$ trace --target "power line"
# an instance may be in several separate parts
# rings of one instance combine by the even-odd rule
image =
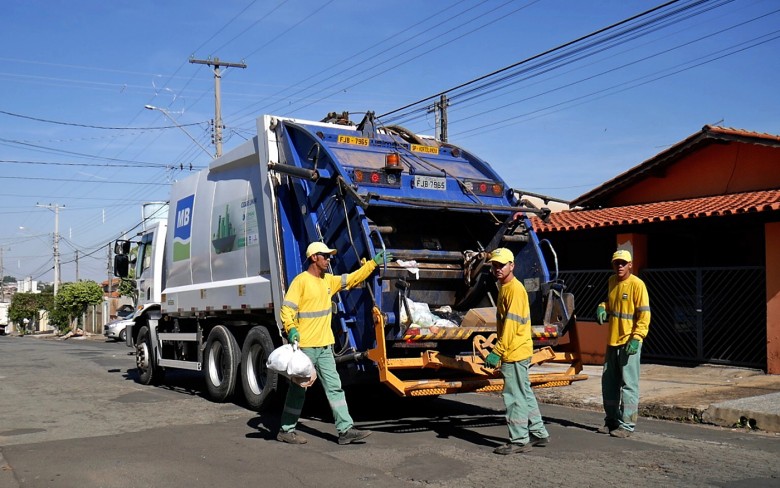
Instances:
[[[549,89],[544,91],[491,109],[469,115],[471,118],[487,114],[520,103],[576,85],[625,68],[671,52],[734,29],[745,26],[750,23],[774,14],[780,12],[780,8],[775,10],[761,15],[737,24],[732,25],[720,30],[699,37],[678,45],[669,48],[600,72],[572,82]],[[476,99],[478,96],[459,101],[459,106],[466,102]],[[719,48],[719,53],[723,48]]]
[[[747,50],[780,38],[780,29],[727,48],[732,49],[748,43],[753,44],[725,53],[721,47],[715,52],[678,65],[679,68],[665,74],[654,73],[633,79],[628,82],[623,82],[580,96],[523,114],[511,117],[475,128],[457,133],[459,135],[477,132],[481,131],[488,127],[505,124],[523,117],[566,105],[572,102],[584,100],[578,105],[619,93],[666,78]],[[689,64],[710,56],[715,56],[710,59],[693,64]],[[759,42],[755,41],[768,36],[773,36]],[[546,114],[553,113],[563,109],[561,108],[552,112],[546,112]],[[599,96],[594,98],[594,94]]]
[[[427,17],[409,26],[405,26],[370,46],[350,55],[310,76],[304,78],[293,84],[286,84],[284,88],[253,103],[233,113],[230,117],[245,117],[241,114],[251,114],[265,101],[280,96],[289,90],[299,87],[306,82],[313,79],[317,80],[291,93],[288,97],[294,97],[326,82],[330,82],[329,88],[334,86],[331,73],[338,69],[338,74],[343,76],[365,63],[375,58],[375,56],[367,54],[376,48],[381,48],[379,55],[389,55],[392,50],[405,43],[430,32],[429,28],[403,40],[399,40],[399,36],[412,32],[414,28],[422,25],[428,27],[431,20]],[[486,2],[484,1],[465,10],[455,14],[448,18],[437,21],[437,26],[441,26],[469,12]],[[466,0],[461,0],[456,3],[447,7],[434,16],[438,18],[440,14],[451,11]],[[350,61],[354,63],[342,69],[338,68]],[[275,103],[265,105],[271,112]],[[392,42],[393,47],[388,50],[387,45]],[[366,55],[363,59],[355,63],[362,55]]]
[[[0,159],[0,163],[11,164],[39,165],[58,166],[78,166],[85,167],[128,168],[161,168],[165,169],[173,167],[175,166],[171,164],[157,163],[149,163],[139,162],[132,164],[106,164],[84,163],[62,162],[32,161],[34,160],[16,160]],[[201,169],[205,166],[197,166],[193,165],[191,169]]]
[[[138,127],[122,127],[100,126],[69,122],[58,121],[34,117],[0,110],[0,114],[3,114],[14,117],[41,122],[60,125],[105,130],[159,130],[177,128],[177,126]],[[200,123],[180,124],[182,126],[193,126],[209,122],[205,121]]]
[[[6,179],[17,180],[21,179],[28,180],[53,181],[60,182],[71,182],[88,183],[107,184],[130,185],[144,185],[167,186],[171,183],[136,182],[128,181],[114,181],[108,180],[96,181],[92,181],[80,179],[48,178],[44,177],[11,176],[0,176],[0,179]]]

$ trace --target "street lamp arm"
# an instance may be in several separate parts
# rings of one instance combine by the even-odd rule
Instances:
[[[168,111],[162,108],[155,106],[146,104],[144,108],[151,110],[155,110],[160,112],[168,118],[174,125],[180,129],[199,147],[211,157],[214,158],[214,155],[200,143],[182,126],[170,115]]]

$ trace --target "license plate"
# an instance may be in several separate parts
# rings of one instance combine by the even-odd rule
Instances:
[[[446,190],[446,177],[441,177],[425,176],[415,175],[414,180],[414,184],[415,188],[430,190]]]
[[[353,136],[339,135],[337,141],[340,144],[345,144],[362,146],[369,147],[369,139],[365,138],[357,137]]]

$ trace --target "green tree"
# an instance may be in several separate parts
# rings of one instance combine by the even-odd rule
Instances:
[[[49,311],[48,321],[50,325],[57,328],[60,333],[61,333],[69,329],[71,324],[71,315],[67,311],[55,306],[55,301],[52,295],[52,299],[51,301],[52,305]]]
[[[78,319],[85,313],[89,305],[96,305],[101,303],[103,299],[103,290],[101,286],[94,281],[80,281],[72,283],[66,283],[59,289],[58,294],[55,298],[55,311],[54,315],[60,316],[60,314],[68,315],[70,322],[75,318]]]
[[[51,310],[53,307],[53,301],[52,296],[48,294],[28,293],[16,293],[13,297],[8,311],[9,319],[19,326],[18,329],[22,335],[29,329],[34,329],[36,324],[40,319],[40,310]],[[27,328],[25,328],[25,320],[27,320]]]

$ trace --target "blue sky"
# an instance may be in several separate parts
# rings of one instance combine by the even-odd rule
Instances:
[[[58,204],[62,281],[75,281],[77,250],[79,279],[107,279],[107,243],[140,223],[142,202],[166,200],[170,183],[189,174],[188,166],[205,167],[212,151],[208,122],[214,115],[214,73],[206,66],[188,63],[189,57],[247,63],[247,69],[224,69],[221,88],[226,152],[251,136],[255,117],[267,113],[319,120],[330,111],[349,111],[357,123],[367,109],[381,115],[542,53],[664,3],[639,0],[478,0],[369,2],[354,0],[92,1],[6,0],[1,21],[0,126],[0,244],[5,274],[47,281],[53,280],[52,238],[56,219],[51,206]],[[683,13],[607,42],[586,46],[586,41],[518,65],[504,83],[466,93],[451,92],[449,139],[490,162],[512,187],[567,199],[577,197],[712,123],[780,135],[780,99],[775,90],[780,72],[780,3],[772,0],[682,0],[664,10],[689,6]],[[433,116],[421,110],[399,123],[418,133],[434,134]],[[143,109],[148,104],[162,108],[184,128],[177,128],[162,112]]]

